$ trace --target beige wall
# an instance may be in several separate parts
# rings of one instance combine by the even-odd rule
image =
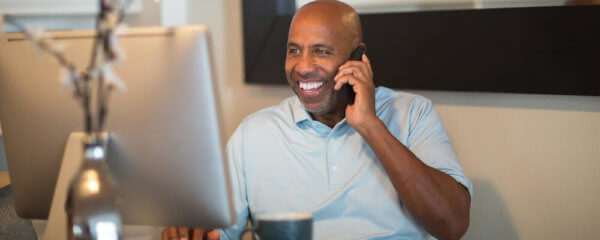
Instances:
[[[65,14],[37,15],[33,14],[31,15],[21,15],[15,16],[15,20],[21,24],[29,28],[42,27],[46,30],[68,30],[93,29],[95,25],[95,15],[91,14]],[[125,23],[129,26],[146,26],[161,25],[161,4],[153,0],[140,0],[141,6],[141,11],[134,14],[128,14],[124,20]],[[7,32],[19,31],[8,24],[5,26]],[[168,1],[172,2],[173,0]]]
[[[291,90],[284,86],[275,87],[271,86],[264,86],[248,85],[244,83],[243,77],[243,41],[241,25],[241,1],[233,0],[207,0],[203,1],[188,1],[189,10],[188,15],[190,24],[206,24],[209,28],[212,34],[213,52],[213,58],[216,62],[216,73],[219,83],[219,88],[227,135],[231,135],[237,126],[246,115],[262,108],[279,103],[282,99],[293,94]]]
[[[443,119],[455,150],[474,185],[474,197],[472,205],[471,224],[466,239],[595,239],[600,232],[596,227],[599,223],[600,207],[596,204],[600,197],[600,188],[598,184],[600,177],[600,114],[596,112],[542,109],[448,105],[439,104],[435,105]]]
[[[600,224],[600,208],[596,203],[600,198],[600,116],[600,97],[444,92],[417,91],[433,100],[443,119],[456,152],[473,183],[475,190],[471,214],[471,226],[464,239],[593,239],[600,235],[600,231],[596,226]],[[293,93],[286,86],[274,87],[248,85],[243,82],[243,62],[240,0],[205,0],[189,2],[189,23],[205,23],[211,28],[220,91],[228,136],[233,132],[244,116],[264,107],[276,104]]]

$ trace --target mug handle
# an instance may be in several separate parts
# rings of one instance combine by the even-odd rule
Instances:
[[[242,240],[243,236],[249,231],[252,232],[253,236],[253,240],[260,240],[260,238],[256,232],[254,227],[249,227],[251,228],[246,228],[245,230],[241,232],[239,236],[239,240]]]

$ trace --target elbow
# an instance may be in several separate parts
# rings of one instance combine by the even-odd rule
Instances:
[[[448,240],[458,239],[462,238],[467,231],[470,223],[470,198],[464,203],[463,207],[457,207],[461,205],[445,208],[451,210],[444,212],[446,213],[438,216],[438,223],[436,227],[433,228],[438,231],[434,231],[438,234],[431,234],[435,237],[439,239],[450,239]]]
[[[469,215],[456,219],[453,221],[442,221],[442,222],[438,231],[438,234],[431,234],[435,237],[441,240],[452,240],[459,239],[464,236],[464,235],[468,229],[469,223]]]
[[[463,237],[466,232],[468,228],[468,220],[466,224],[462,224],[458,226],[452,228],[448,230],[446,236],[442,239],[457,240]]]

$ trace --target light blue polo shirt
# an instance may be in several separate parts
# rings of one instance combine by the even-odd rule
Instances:
[[[312,119],[296,96],[285,99],[280,105],[264,109],[246,117],[230,139],[227,148],[237,222],[228,229],[220,230],[222,239],[236,239],[246,225],[249,216],[253,223],[256,216],[262,213],[287,212],[311,213],[314,217],[313,239],[434,239],[415,220],[403,205],[385,171],[372,150],[364,140],[344,119],[332,128]],[[462,169],[453,151],[441,120],[430,100],[423,97],[378,86],[376,90],[376,114],[385,124],[390,132],[426,164],[451,176],[468,189],[472,195],[472,185]]]

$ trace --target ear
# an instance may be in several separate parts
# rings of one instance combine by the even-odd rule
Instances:
[[[362,42],[358,44],[357,47],[360,46],[362,46],[364,49],[364,53],[366,56],[367,49],[366,44],[363,42]]]

